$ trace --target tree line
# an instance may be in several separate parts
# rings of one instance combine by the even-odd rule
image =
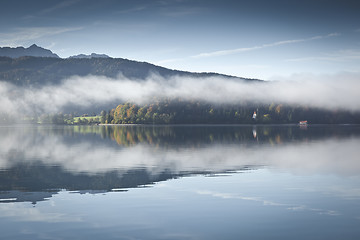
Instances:
[[[291,124],[306,120],[312,124],[338,124],[342,123],[355,124],[360,124],[360,113],[341,110],[328,110],[299,106],[291,106],[279,103],[263,104],[216,104],[198,101],[187,101],[180,99],[175,99],[155,100],[147,104],[138,104],[131,102],[125,102],[110,110],[104,110],[98,115],[92,113],[92,116],[75,114],[76,113],[68,114],[59,113],[53,114],[45,114],[33,117],[30,121],[40,123],[63,124],[74,125],[109,124]]]
[[[339,110],[334,111],[300,106],[291,106],[279,103],[263,104],[215,104],[198,101],[185,101],[181,99],[167,99],[165,100],[157,100],[150,104],[141,105],[129,102],[120,104],[101,118],[101,123],[126,124],[273,124],[296,123],[306,119],[309,123],[317,124],[326,123],[332,124],[337,123],[360,123],[360,113],[355,113]]]

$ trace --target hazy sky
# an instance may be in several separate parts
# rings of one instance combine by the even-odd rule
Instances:
[[[63,1],[41,0],[2,0],[0,10],[0,46],[29,46],[34,43],[40,46],[50,49],[62,57],[83,53],[88,54],[94,52],[107,54],[111,56],[149,62],[169,68],[190,71],[216,72],[244,77],[265,79],[274,79],[295,74],[309,73],[314,74],[331,74],[343,72],[359,72],[360,60],[360,1],[293,0],[254,0],[250,1],[208,0],[160,0],[156,1],[142,0],[75,0]]]

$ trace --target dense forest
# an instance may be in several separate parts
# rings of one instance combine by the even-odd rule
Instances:
[[[87,124],[188,124],[293,124],[305,120],[312,124],[360,124],[360,113],[354,113],[347,111],[334,111],[298,106],[291,106],[272,103],[267,105],[261,104],[248,104],[244,105],[226,104],[214,104],[197,101],[187,101],[180,99],[167,99],[165,100],[155,100],[151,103],[142,105],[128,102],[119,105],[114,109],[101,111],[100,115],[92,114],[92,116],[85,115],[79,116],[75,113],[71,114],[45,114],[32,119],[32,121],[43,123],[66,124],[76,124],[80,125]]]
[[[298,106],[288,106],[281,104],[258,105],[254,104],[240,105],[233,105],[227,104],[219,105],[194,101],[183,101],[180,99],[172,100],[158,101],[152,104],[142,105],[133,104],[128,102],[117,106],[109,115],[112,123],[119,124],[147,124],[151,123],[160,124],[249,124],[291,123],[298,123],[299,121],[306,120],[311,123],[315,124],[324,123],[360,123],[360,113],[356,114],[344,111],[330,111],[319,109],[309,108]],[[102,118],[102,122],[109,123],[109,119]]]

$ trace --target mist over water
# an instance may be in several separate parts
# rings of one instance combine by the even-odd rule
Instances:
[[[359,74],[344,73],[330,76],[315,76],[299,75],[294,77],[292,81],[249,81],[218,77],[199,78],[179,77],[164,78],[156,74],[149,75],[145,80],[139,79],[128,79],[120,75],[116,79],[99,76],[90,76],[82,77],[76,76],[63,80],[60,85],[50,85],[39,88],[27,88],[17,87],[8,83],[0,82],[0,113],[16,113],[20,112],[31,113],[35,112],[42,113],[61,112],[68,106],[90,107],[94,105],[105,105],[111,103],[119,104],[126,101],[130,101],[141,104],[147,103],[155,98],[181,98],[185,100],[195,100],[218,104],[244,104],[248,103],[267,104],[275,103],[320,108],[331,110],[341,110],[360,111],[360,95],[358,91],[360,87],[360,79]]]
[[[115,127],[96,126],[75,128],[70,127],[37,127],[27,128],[17,127],[0,129],[0,170],[14,167],[19,163],[36,164],[42,164],[48,166],[60,166],[67,171],[77,173],[97,174],[117,170],[125,172],[141,168],[145,169],[149,174],[154,175],[167,171],[176,174],[184,172],[224,172],[228,170],[240,170],[248,166],[259,168],[266,166],[274,167],[297,173],[329,173],[339,175],[356,175],[360,170],[360,164],[358,160],[360,139],[359,128],[338,127],[333,129],[328,127],[304,130],[294,126],[277,128],[273,127],[222,127],[216,128],[192,127],[133,127],[129,126]]]

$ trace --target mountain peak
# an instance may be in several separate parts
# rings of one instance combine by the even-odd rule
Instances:
[[[28,48],[28,49],[33,48],[42,48],[36,45],[37,44],[33,44],[29,47]]]
[[[13,58],[17,58],[25,56],[44,57],[60,58],[59,57],[59,56],[50,50],[37,46],[36,44],[32,44],[29,48],[19,47],[14,48],[8,47],[0,47],[0,56],[3,56]]]
[[[82,54],[71,56],[68,58],[85,58],[89,59],[92,58],[112,58],[108,56],[109,55],[103,54],[91,53],[90,55]]]

